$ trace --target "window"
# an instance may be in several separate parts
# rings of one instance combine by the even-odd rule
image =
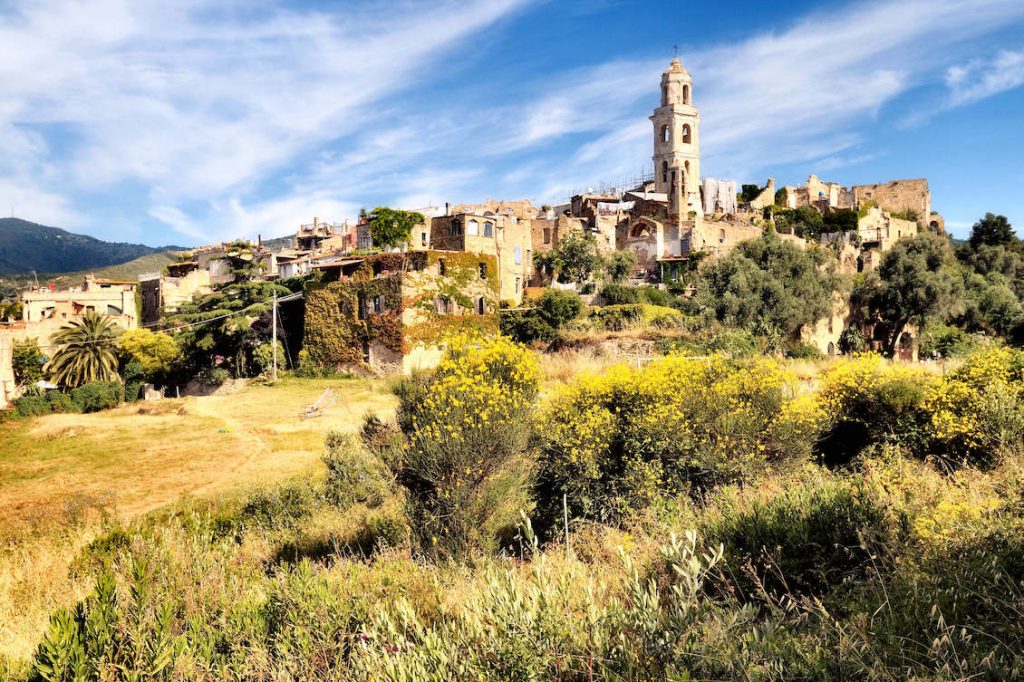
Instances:
[[[682,128],[682,142],[688,144],[691,142],[691,130],[689,124],[684,124]]]
[[[363,360],[365,364],[370,364],[371,359],[371,355],[370,344],[368,339],[364,339],[362,343]]]
[[[690,104],[690,90],[689,86],[684,84],[682,90],[682,98],[683,104]]]
[[[439,314],[451,314],[453,311],[453,305],[451,299],[445,296],[441,296],[436,299],[436,309]]]
[[[667,125],[662,125],[659,136],[662,143],[668,143],[670,140],[670,127]]]
[[[543,228],[543,244],[551,244],[551,228]]]
[[[526,261],[528,265],[532,265],[532,252],[531,250],[527,250],[526,255]]]
[[[446,275],[446,266],[444,258],[438,258],[438,273],[441,277]]]
[[[373,312],[378,314],[383,312],[383,302],[382,297],[378,295],[374,297],[373,302]]]
[[[470,219],[467,223],[467,235],[472,236],[479,236],[479,225],[478,221]]]
[[[515,292],[516,294],[520,293],[521,287],[521,279],[518,277],[516,277],[515,282]]]
[[[368,315],[367,310],[367,301],[365,296],[360,296],[358,300],[358,315],[359,319],[363,320],[367,319]]]
[[[423,246],[427,246],[428,244],[428,236],[426,232],[422,232],[421,235],[421,245]]]
[[[494,233],[494,223],[489,221],[484,224],[484,235],[482,236],[488,237],[492,237]]]
[[[487,267],[486,263],[482,262],[478,264],[479,274],[480,279],[485,280],[487,279]]]
[[[477,303],[476,307],[478,315],[484,315],[486,312],[486,303],[484,297],[480,296],[477,299]]]
[[[462,236],[462,227],[461,222],[457,220],[452,220],[450,227],[450,232],[451,236]]]
[[[516,265],[520,265],[522,261],[522,251],[520,246],[516,246],[514,249],[514,262]]]

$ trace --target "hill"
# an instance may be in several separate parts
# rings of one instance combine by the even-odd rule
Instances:
[[[58,228],[41,225],[16,218],[1,218],[0,223],[0,275],[31,272],[50,273],[65,273],[96,269],[129,262],[146,255],[173,250],[182,250],[184,247],[151,247],[139,244],[106,242],[89,236],[76,234]]]

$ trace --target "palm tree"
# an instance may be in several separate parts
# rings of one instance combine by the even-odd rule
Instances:
[[[115,352],[117,339],[120,329],[109,317],[89,311],[81,319],[73,321],[56,332],[51,338],[51,344],[58,347],[45,367],[55,384],[72,388],[94,381],[113,381],[119,379]]]

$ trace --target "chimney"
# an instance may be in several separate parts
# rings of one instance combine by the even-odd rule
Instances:
[[[258,234],[257,237],[257,247],[261,247],[262,245],[262,241],[261,234]]]
[[[448,216],[449,214],[450,208],[450,204],[449,202],[445,202],[445,216]]]

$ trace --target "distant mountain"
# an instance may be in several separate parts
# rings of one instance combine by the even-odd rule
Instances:
[[[45,226],[16,218],[0,218],[0,275],[5,275],[35,271],[41,273],[63,273],[85,271],[129,262],[146,255],[169,251],[185,250],[186,246],[151,247],[137,244],[105,242],[92,237],[71,233],[59,228]]]

